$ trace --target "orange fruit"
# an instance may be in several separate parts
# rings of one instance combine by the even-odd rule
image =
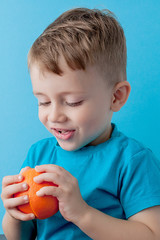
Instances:
[[[26,182],[29,186],[27,191],[21,192],[14,194],[14,197],[19,197],[24,195],[28,195],[29,199],[29,203],[18,206],[17,208],[24,213],[32,213],[39,219],[44,219],[50,217],[55,214],[58,210],[58,201],[56,197],[50,196],[49,195],[40,197],[39,198],[36,194],[37,190],[38,192],[42,187],[47,186],[57,186],[56,184],[49,182],[35,183],[33,179],[35,177],[42,173],[39,173],[34,170],[36,169],[30,168],[25,171],[21,174],[25,177],[24,178],[22,182]]]

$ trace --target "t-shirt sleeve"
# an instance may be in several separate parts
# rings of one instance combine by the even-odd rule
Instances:
[[[121,175],[121,181],[120,200],[124,210],[127,219],[131,216],[147,208],[155,206],[160,204],[160,162],[154,155],[150,149],[146,149],[141,151],[136,154],[130,159],[127,162],[123,168]]]

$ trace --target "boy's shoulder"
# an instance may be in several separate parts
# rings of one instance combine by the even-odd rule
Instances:
[[[33,169],[36,165],[40,165],[44,164],[49,163],[50,160],[51,162],[51,157],[54,151],[55,147],[57,143],[56,139],[53,137],[49,137],[51,138],[46,138],[38,141],[31,146],[29,150],[26,158],[24,162],[23,163],[22,168],[28,166],[32,167]]]
[[[113,143],[115,147],[118,151],[122,153],[123,152],[129,158],[131,158],[137,154],[141,153],[142,152],[152,152],[149,148],[139,141],[133,138],[126,135],[122,132],[118,131],[117,127],[115,125],[115,133],[113,135]]]

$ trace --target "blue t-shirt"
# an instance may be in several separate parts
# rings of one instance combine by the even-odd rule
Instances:
[[[151,150],[145,147],[140,143],[133,139],[127,137],[122,133],[118,131],[116,126],[112,123],[113,129],[111,137],[109,140],[96,146],[86,146],[79,150],[71,152],[62,149],[58,144],[54,137],[42,140],[33,145],[30,149],[27,157],[22,167],[29,166],[33,168],[37,165],[48,164],[55,164],[64,168],[77,178],[82,196],[87,203],[89,205],[113,217],[121,219],[126,219],[142,210],[153,206],[160,205],[160,162],[153,154]],[[63,239],[67,240],[80,239],[90,239],[87,235],[82,232],[79,228],[70,222],[66,221],[59,212],[46,220],[36,220],[37,224],[37,236],[38,240],[50,239],[58,240]]]

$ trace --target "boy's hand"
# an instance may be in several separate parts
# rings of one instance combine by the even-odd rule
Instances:
[[[67,171],[63,168],[56,165],[51,164],[47,164],[47,165],[36,166],[35,169],[37,172],[41,172],[43,173],[33,179],[36,183],[40,183],[44,181],[52,182],[58,185],[58,187],[50,186],[44,187],[40,189],[37,193],[38,196],[51,195],[56,197],[59,201],[59,209],[62,215],[65,219],[74,223],[78,223],[87,210],[88,205],[86,203],[82,198],[81,194],[80,193],[78,182],[76,178],[74,177]]]
[[[14,198],[13,195],[18,192],[26,191],[28,189],[28,185],[20,182],[23,180],[23,175],[22,177],[21,173],[26,170],[27,167],[22,169],[19,175],[15,175],[9,176],[4,177],[2,183],[2,192],[1,197],[5,208],[7,212],[12,218],[17,220],[26,221],[31,220],[35,218],[33,214],[25,214],[19,211],[16,207],[23,204],[28,203],[28,196],[23,196]]]

